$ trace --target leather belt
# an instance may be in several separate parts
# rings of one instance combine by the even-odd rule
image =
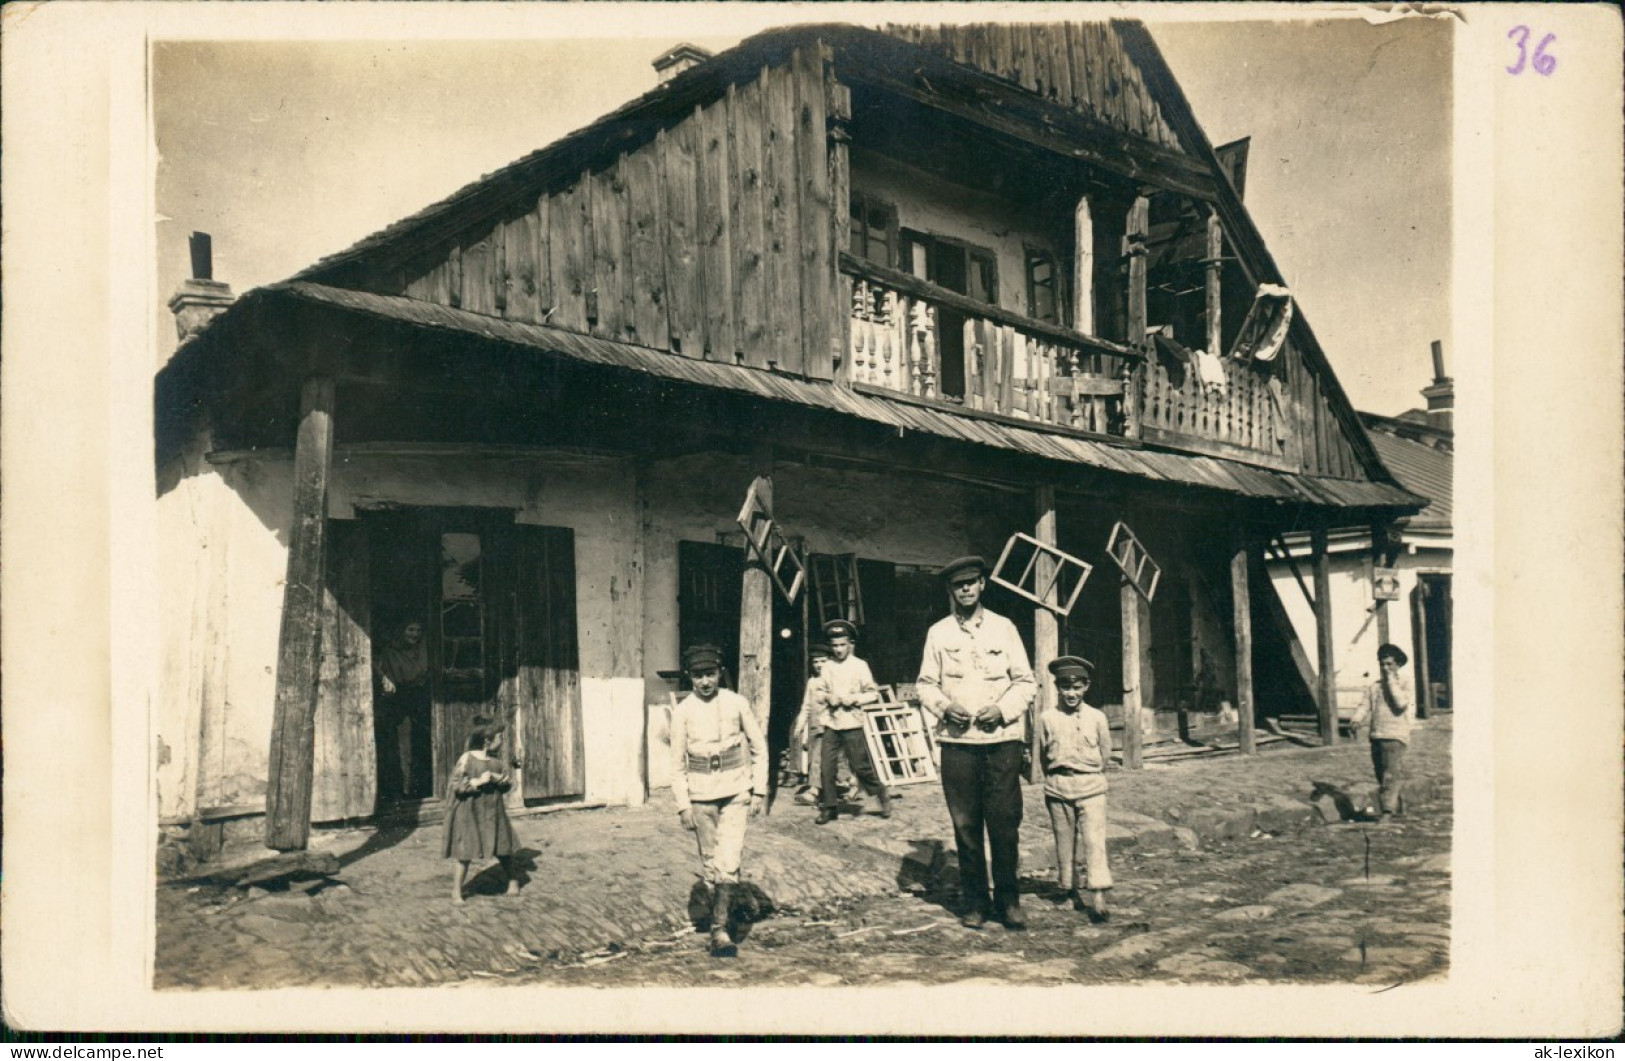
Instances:
[[[687,754],[687,768],[689,772],[712,773],[740,769],[746,765],[745,748],[741,745],[735,745],[723,751],[707,756],[697,756],[691,753]]]

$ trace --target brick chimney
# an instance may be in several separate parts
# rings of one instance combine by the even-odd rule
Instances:
[[[1431,345],[1432,358],[1435,376],[1432,385],[1422,389],[1420,393],[1427,401],[1427,422],[1431,426],[1445,430],[1453,430],[1453,378],[1445,375],[1442,343],[1436,339]]]
[[[663,84],[685,71],[712,57],[712,53],[695,45],[684,43],[675,46],[653,60],[653,66],[657,74],[658,82]]]
[[[192,275],[168,302],[168,307],[175,316],[179,341],[184,342],[196,334],[211,320],[229,307],[235,298],[227,284],[212,279],[212,242],[208,233],[194,232],[189,238]]]

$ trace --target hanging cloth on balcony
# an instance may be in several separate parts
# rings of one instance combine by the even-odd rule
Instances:
[[[1195,350],[1192,355],[1198,381],[1205,392],[1222,395],[1228,392],[1228,379],[1225,373],[1223,362],[1219,357],[1204,350]]]
[[[1286,288],[1270,284],[1259,285],[1254,301],[1238,333],[1230,355],[1238,360],[1272,361],[1284,346],[1293,315],[1292,296]]]

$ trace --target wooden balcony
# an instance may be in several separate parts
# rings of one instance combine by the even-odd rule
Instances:
[[[1136,372],[1140,379],[1137,417],[1143,440],[1258,463],[1273,463],[1287,457],[1291,436],[1286,395],[1279,385],[1247,362],[1226,358],[1210,362],[1222,370],[1222,380],[1204,377],[1194,363],[1173,370],[1153,358]]]
[[[1136,402],[1125,400],[1134,390],[1134,368],[1144,356],[1131,348],[1021,316],[926,283],[913,276],[842,255],[842,265],[850,290],[850,327],[845,369],[849,382],[982,412],[1117,437],[1137,437]]]

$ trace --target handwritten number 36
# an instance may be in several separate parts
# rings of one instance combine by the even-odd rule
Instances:
[[[1556,57],[1546,54],[1545,48],[1555,40],[1555,34],[1547,34],[1541,39],[1531,55],[1528,50],[1528,41],[1532,33],[1526,25],[1519,25],[1508,31],[1507,38],[1516,40],[1519,54],[1516,64],[1506,68],[1509,74],[1520,75],[1528,64],[1541,76],[1551,76],[1557,65]]]

